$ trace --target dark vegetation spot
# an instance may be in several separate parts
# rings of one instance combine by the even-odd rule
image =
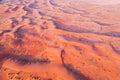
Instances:
[[[24,36],[25,30],[21,28],[24,26],[20,26],[14,33],[15,37],[19,38],[23,38]]]
[[[22,39],[21,38],[17,38],[16,40],[15,38],[13,43],[16,45],[22,45],[23,43]]]
[[[39,78],[38,76],[33,76],[32,78],[36,80],[40,79]]]
[[[7,33],[11,31],[12,30],[1,30],[0,32],[0,36],[1,36],[5,33]]]
[[[28,6],[31,8],[37,9],[38,7],[38,3],[39,2],[35,1]]]
[[[3,33],[6,33],[12,31],[10,30],[3,30]]]
[[[30,20],[29,24],[32,25],[37,25],[37,23],[31,18],[29,18],[29,22]]]
[[[15,11],[19,9],[19,7],[17,5],[16,7],[11,10],[14,11]]]
[[[33,12],[33,10],[27,6],[25,6],[24,8],[23,6],[23,11],[24,9],[27,13],[28,14],[32,14]]]
[[[53,1],[55,0],[49,0],[49,3],[54,6],[57,7],[61,6],[57,4]]]
[[[19,22],[15,17],[11,17],[13,18],[9,18],[12,20],[11,27],[14,28]]]
[[[40,12],[42,11],[37,12],[42,16],[46,15],[44,14],[46,13]]]
[[[24,22],[25,19],[29,19],[29,17],[28,17],[24,15],[23,17],[22,15],[22,19]]]
[[[36,58],[32,56],[28,55],[19,55],[7,53],[2,53],[4,54],[0,54],[0,62],[2,62],[7,59],[12,59],[10,60],[17,61],[19,64],[24,65],[33,63],[46,64],[51,62],[47,59],[42,59]]]

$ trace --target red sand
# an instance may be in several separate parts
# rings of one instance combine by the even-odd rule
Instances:
[[[8,1],[0,4],[0,58],[0,80],[120,80],[120,12],[119,7],[120,9],[120,4],[113,4],[101,5],[82,2],[79,0],[35,0],[15,0],[13,1]]]

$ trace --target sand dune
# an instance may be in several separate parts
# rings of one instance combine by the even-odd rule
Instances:
[[[119,0],[83,0],[26,0],[6,0],[0,3],[0,61],[0,80],[120,80],[120,23],[120,9]]]

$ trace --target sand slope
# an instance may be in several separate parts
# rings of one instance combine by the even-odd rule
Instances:
[[[120,80],[120,9],[119,11],[120,6],[119,4],[109,5],[98,5],[75,0],[18,0],[7,0],[0,4],[0,60],[0,80]]]

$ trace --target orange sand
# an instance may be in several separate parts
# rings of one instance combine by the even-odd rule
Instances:
[[[0,62],[0,80],[120,80],[120,9],[119,11],[120,4],[113,4],[101,5],[88,3],[75,0],[29,0],[15,0],[13,1],[9,0],[0,4]]]

